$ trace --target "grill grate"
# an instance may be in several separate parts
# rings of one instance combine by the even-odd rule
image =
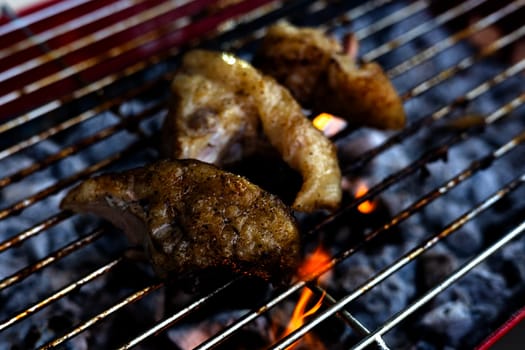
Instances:
[[[78,259],[82,251],[109,237],[111,229],[101,226],[84,231],[69,223],[78,218],[67,212],[58,212],[56,207],[32,217],[32,207],[51,204],[68,187],[102,170],[123,167],[157,157],[154,130],[165,114],[166,94],[151,98],[160,91],[166,91],[181,52],[196,45],[238,52],[249,57],[267,25],[280,18],[287,18],[299,24],[311,22],[336,34],[352,31],[365,47],[363,61],[376,60],[384,64],[388,75],[400,90],[409,114],[410,124],[400,132],[388,134],[386,139],[342,164],[346,176],[361,174],[382,155],[418,137],[429,129],[438,131],[442,122],[462,114],[470,104],[482,103],[486,93],[501,94],[500,104],[483,117],[483,125],[450,132],[432,144],[420,155],[377,181],[364,196],[346,202],[339,211],[316,222],[305,235],[311,239],[319,239],[364,202],[399,190],[400,184],[418,174],[424,174],[431,163],[448,157],[456,147],[521,117],[525,100],[522,75],[525,68],[525,58],[509,64],[483,81],[473,77],[475,68],[487,61],[501,61],[501,51],[523,40],[525,26],[515,27],[482,48],[461,56],[455,55],[453,49],[474,35],[503,21],[524,7],[525,1],[510,1],[437,40],[432,36],[435,30],[456,22],[465,23],[465,16],[489,3],[482,0],[468,0],[430,17],[431,1],[412,1],[400,5],[388,0],[373,0],[357,5],[351,2],[307,1],[241,1],[225,9],[200,15],[213,1],[115,0],[107,2],[64,0],[32,13],[7,19],[0,29],[0,119],[0,149],[2,204],[0,211],[0,228],[8,227],[21,214],[31,215],[31,222],[23,228],[0,236],[0,254],[7,254],[36,239],[50,237],[60,230],[78,229],[79,235],[34,259],[0,274],[0,293],[15,287],[67,259]],[[392,314],[380,325],[368,326],[347,307],[472,221],[481,217],[522,187],[525,177],[523,166],[519,166],[496,191],[480,200],[445,226],[428,228],[433,234],[411,243],[403,253],[343,296],[335,295],[312,281],[328,272],[424,211],[426,207],[474,179],[481,172],[493,171],[499,162],[523,149],[525,130],[512,130],[503,142],[496,143],[490,152],[478,154],[454,175],[430,189],[393,215],[334,255],[329,265],[307,281],[300,281],[283,290],[275,290],[260,304],[254,304],[241,316],[199,345],[199,349],[215,348],[293,298],[302,288],[310,288],[316,295],[326,294],[323,308],[303,326],[272,345],[275,349],[285,349],[335,316],[359,337],[355,348],[363,348],[374,343],[378,348],[387,349],[391,346],[384,336],[422,310],[429,302],[525,230],[522,216],[482,250],[473,255],[439,284],[414,298],[407,307]],[[121,250],[82,276],[71,273],[68,281],[37,301],[25,300],[23,308],[1,316],[0,332],[8,331],[59,301],[67,299],[118,269],[127,260]],[[136,288],[74,324],[55,338],[36,345],[44,349],[56,347],[118,314],[133,304],[170,287],[151,278],[146,285]],[[225,295],[231,294],[244,279],[240,277],[225,283],[144,329],[128,335],[122,349],[147,344],[147,340],[188,318]],[[444,100],[438,100],[435,110],[417,111],[410,105],[451,81],[459,85],[463,76],[477,83],[454,91]],[[55,183],[32,186],[42,172],[51,172],[65,162],[77,159],[96,146],[108,148],[101,155],[61,173]],[[35,147],[49,140],[59,143],[62,147],[35,156]],[[344,144],[359,131],[349,128],[332,137],[335,143]],[[389,37],[383,31],[406,22],[412,24],[409,29]],[[412,42],[418,42],[419,52],[406,58],[400,52]],[[443,68],[437,58],[449,54],[453,63]],[[32,160],[21,165],[9,162],[19,155]],[[21,185],[24,191],[10,200],[11,188]],[[112,122],[92,129],[106,115]],[[505,85],[512,80],[518,80],[519,91]],[[135,104],[141,105],[138,112],[133,110]],[[366,47],[369,38],[374,47]]]

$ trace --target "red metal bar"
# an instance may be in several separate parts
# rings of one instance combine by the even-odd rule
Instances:
[[[17,11],[17,15],[20,16],[26,16],[38,11],[46,8],[50,6],[64,0],[42,0],[37,3],[28,6],[21,9]],[[9,22],[11,22],[11,19],[7,17],[2,13],[0,15],[0,25],[3,25]]]
[[[61,57],[59,62],[44,55],[41,49],[31,50],[34,56],[22,57],[15,55],[15,65],[34,58],[45,59],[42,63],[22,73],[3,79],[0,85],[0,97],[10,92],[23,89],[24,86],[58,72],[64,68],[62,65],[70,66],[88,59],[102,54],[131,40],[137,36],[168,24],[179,18],[194,14],[214,1],[207,0],[197,0],[159,17],[144,22],[109,37],[99,40],[92,44],[75,51],[68,52],[65,56]],[[164,1],[149,1],[141,3],[134,7],[132,12],[125,11],[119,12],[107,17],[103,23],[71,32],[46,43],[50,49],[57,49],[65,46],[81,38],[88,37],[97,31],[102,30],[108,26],[116,24]],[[1,68],[6,67],[3,60],[0,63]],[[143,56],[135,57],[140,60]]]
[[[525,307],[524,307],[518,311],[508,320],[499,328],[483,341],[475,350],[488,350],[494,346],[494,345],[500,341],[512,330],[523,321],[525,320]]]
[[[103,11],[105,12],[114,11],[111,15],[101,16],[101,18],[94,19],[86,24],[78,27],[73,31],[69,31],[59,35],[54,35],[45,41],[46,48],[53,50],[66,45],[82,37],[87,36],[96,31],[109,26],[121,20],[140,13],[147,7],[155,5],[165,0],[148,0],[135,4],[130,4],[131,0],[118,0],[116,1],[109,1],[106,6],[95,9],[96,12]],[[7,51],[11,48],[0,48],[5,50],[0,59],[0,66],[2,70],[6,70],[43,54],[42,47],[35,42],[29,42],[29,47],[19,50],[15,50]],[[57,28],[62,23],[58,23],[50,27],[41,33]],[[68,22],[73,22],[79,17],[71,17]],[[95,12],[87,12],[87,16]],[[0,39],[5,41],[2,35]],[[11,46],[14,43],[10,42]]]
[[[77,78],[89,82],[95,81],[115,72],[119,72],[139,61],[147,59],[152,56],[167,54],[169,50],[188,42],[194,38],[198,38],[211,31],[225,21],[236,17],[275,0],[254,0],[241,2],[213,15],[204,18],[178,30],[164,33],[160,28],[158,37],[145,44],[114,57],[105,57],[109,50],[157,26],[168,23],[176,18],[193,15],[213,1],[207,0],[197,0],[162,17],[161,22],[150,21],[142,25],[78,51],[67,55],[60,63],[70,65],[81,62],[87,58],[96,58],[101,60],[93,66],[82,70],[80,74],[71,74],[61,80],[51,82],[43,88],[32,91],[24,90],[25,86],[41,78],[60,71],[60,65],[54,62],[45,63],[20,75],[9,79],[0,85],[0,116],[8,118],[28,111],[48,102],[62,97],[81,87]]]
[[[52,0],[23,10],[16,14],[17,20],[15,21],[10,18],[4,18],[0,32],[0,48],[3,48],[23,39],[27,38],[24,28],[29,27],[33,33],[38,33],[58,25],[83,14],[91,12],[101,7],[116,1],[116,0],[99,1],[89,0]]]

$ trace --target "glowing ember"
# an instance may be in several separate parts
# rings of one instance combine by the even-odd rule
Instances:
[[[322,131],[325,135],[329,137],[334,135],[345,128],[347,124],[343,119],[337,117],[327,113],[321,113],[313,119],[312,124],[318,129]]]
[[[359,205],[357,208],[361,213],[368,214],[374,211],[376,207],[376,203],[372,201],[367,200]],[[355,198],[359,198],[363,196],[368,192],[368,188],[366,184],[363,182],[359,182],[356,188],[355,193]]]

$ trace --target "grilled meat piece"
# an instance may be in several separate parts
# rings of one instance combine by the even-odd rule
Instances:
[[[269,28],[253,63],[265,73],[272,76],[289,89],[294,97],[304,106],[318,112],[326,112],[337,115],[353,123],[384,129],[399,129],[405,126],[405,116],[402,103],[399,96],[379,65],[375,63],[365,63],[359,66],[354,59],[345,53],[341,44],[333,38],[326,35],[320,30],[312,28],[297,28],[286,22],[279,22]]]
[[[176,274],[180,275],[213,267],[228,268],[235,272],[256,276],[276,282],[287,281],[295,271],[300,259],[300,237],[295,221],[289,210],[277,197],[262,190],[242,177],[221,170],[212,165],[195,160],[165,160],[147,166],[118,173],[102,175],[89,179],[70,191],[62,201],[61,208],[98,214],[126,232],[130,241],[135,244],[144,244],[158,275]]]
[[[287,164],[301,174],[303,181],[302,186],[293,204],[295,210],[310,212],[320,208],[331,209],[338,207],[341,199],[341,176],[335,147],[303,114],[301,108],[286,89],[272,79],[261,74],[248,63],[230,54],[200,50],[194,50],[184,56],[181,68],[173,82],[172,89],[174,97],[170,114],[167,118],[163,127],[163,142],[165,155],[175,158],[193,158],[213,163],[219,166],[232,160],[240,159],[268,142],[276,149]]]
[[[242,90],[237,91],[226,87],[223,81],[210,79],[209,77],[187,70],[185,63],[182,68],[175,76],[171,87],[174,97],[171,102],[170,115],[166,118],[162,131],[162,143],[163,151],[167,156],[181,159],[192,158],[220,166],[224,164],[232,163],[240,160],[253,152],[257,146],[260,130],[259,116],[251,97],[246,95]]]

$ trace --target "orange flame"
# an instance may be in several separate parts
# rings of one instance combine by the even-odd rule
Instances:
[[[290,321],[283,334],[282,337],[287,336],[295,330],[299,328],[304,324],[306,317],[312,315],[319,310],[322,304],[323,298],[324,300],[325,292],[321,297],[314,306],[313,306],[308,310],[306,310],[307,305],[314,295],[314,293],[309,288],[304,288],[301,294],[298,302],[292,314]],[[287,349],[290,350],[294,348],[295,344],[288,347]]]
[[[342,119],[327,113],[321,113],[314,118],[312,122],[315,128],[322,131],[325,135],[329,137],[334,135],[346,127],[347,123]]]
[[[296,305],[289,322],[282,336],[283,337],[288,335],[303,325],[307,317],[318,311],[322,304],[325,294],[323,294],[314,306],[307,310],[306,308],[311,300],[314,296],[314,293],[308,288],[304,288]],[[302,280],[315,273],[323,270],[330,261],[330,257],[327,251],[325,251],[322,247],[318,247],[303,263],[298,270],[298,275]],[[287,350],[293,349],[298,343],[288,346]]]
[[[298,270],[298,277],[303,280],[307,278],[311,275],[322,270],[330,261],[330,256],[326,250],[325,251],[320,245],[316,250],[307,257]]]
[[[372,212],[376,209],[376,203],[372,201],[367,200],[359,205],[357,208],[360,212],[364,214],[368,214]],[[365,195],[368,191],[368,186],[363,182],[359,182],[355,191],[355,198],[359,198]]]

